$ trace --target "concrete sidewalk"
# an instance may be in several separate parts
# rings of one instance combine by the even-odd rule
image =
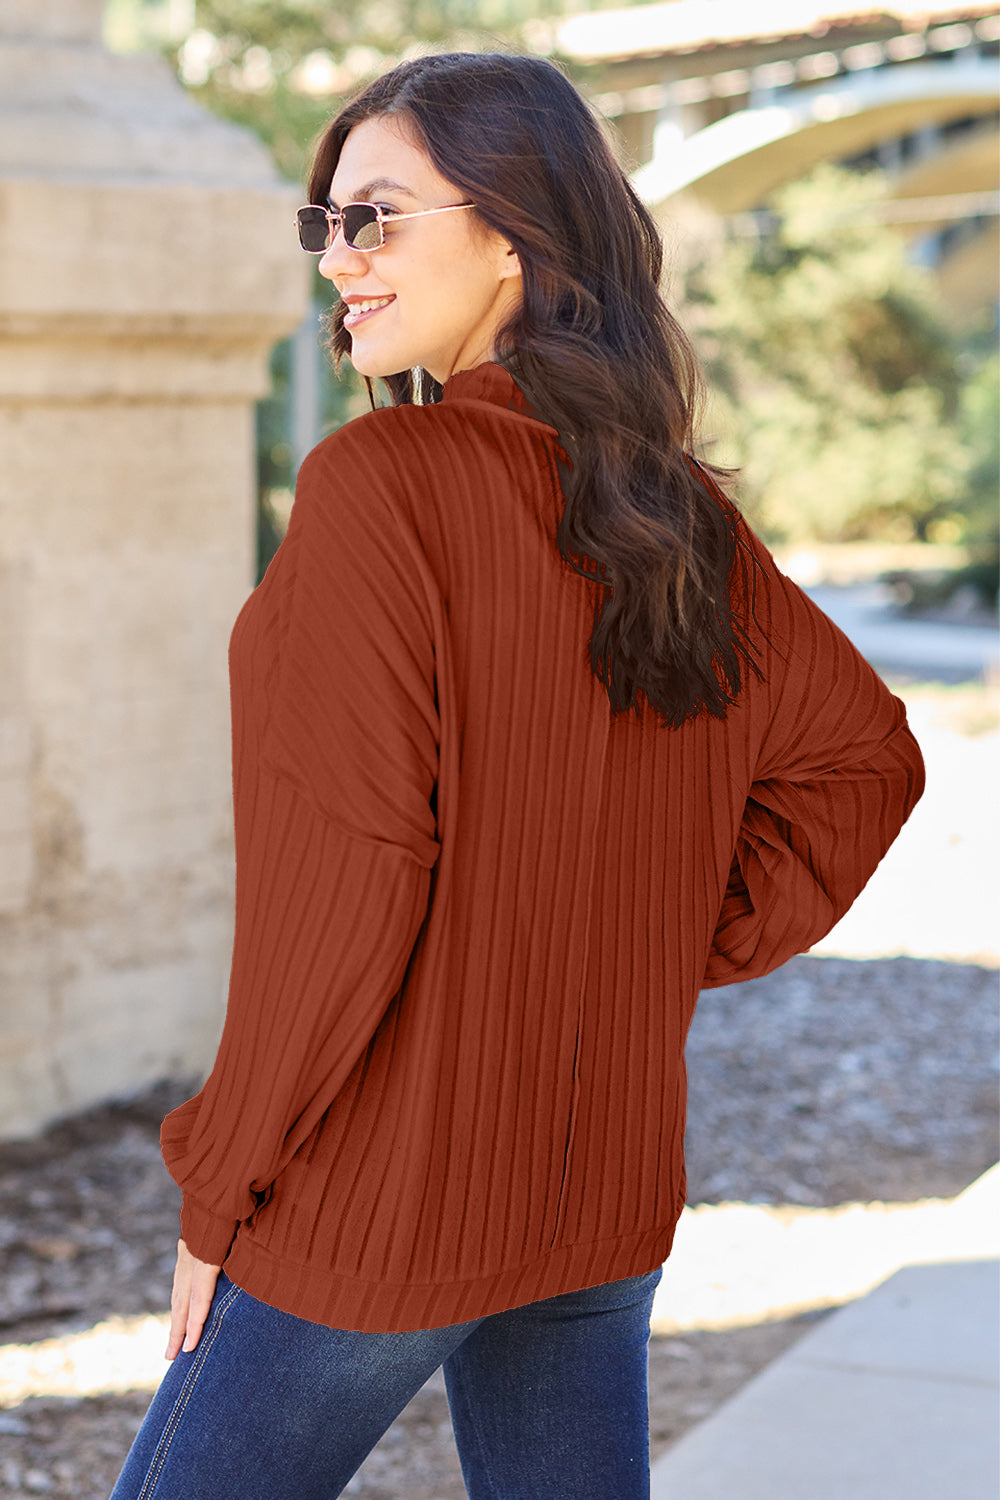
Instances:
[[[948,1495],[960,1500],[996,1500],[1000,1490],[998,1458],[998,1262],[986,1260],[904,1267],[864,1298],[834,1313],[659,1459],[651,1471],[651,1500],[912,1500]]]

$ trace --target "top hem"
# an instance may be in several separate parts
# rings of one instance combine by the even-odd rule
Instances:
[[[669,1254],[677,1223],[627,1236],[557,1248],[529,1264],[467,1280],[442,1283],[373,1283],[338,1274],[327,1267],[295,1264],[276,1258],[241,1230],[224,1265],[227,1277],[244,1291],[273,1308],[328,1327],[368,1333],[409,1332],[456,1325],[569,1292],[647,1273],[662,1265]]]

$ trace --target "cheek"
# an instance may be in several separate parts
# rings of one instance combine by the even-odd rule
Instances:
[[[423,255],[414,255],[405,266],[401,263],[397,289],[406,296],[408,314],[432,309],[437,317],[458,317],[479,310],[490,302],[495,292],[496,278],[469,246],[456,234],[454,244],[449,238],[431,246]]]
[[[439,334],[468,320],[471,304],[468,289],[462,279],[443,271],[424,277],[409,277],[397,286],[398,312],[397,325],[400,329],[424,336]]]
[[[477,262],[468,262],[451,268],[443,274],[435,289],[434,300],[439,312],[453,321],[463,322],[476,321],[486,313],[495,299],[497,288],[496,278],[489,275]]]

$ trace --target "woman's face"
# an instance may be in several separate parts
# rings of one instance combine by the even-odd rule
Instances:
[[[509,243],[468,209],[386,224],[384,245],[371,252],[348,247],[341,231],[323,256],[318,268],[351,307],[366,300],[382,304],[373,311],[348,313],[344,323],[352,339],[351,360],[358,372],[369,377],[385,376],[421,366],[441,383],[458,371],[492,358],[495,334],[522,299],[520,264]],[[424,150],[410,136],[400,117],[374,117],[357,124],[346,137],[330,188],[330,204],[336,208],[352,201],[371,201],[402,214],[461,203],[465,195],[438,173]]]

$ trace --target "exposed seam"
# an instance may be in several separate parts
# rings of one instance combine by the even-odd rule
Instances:
[[[571,1097],[560,1185],[555,1214],[554,1224],[549,1246],[550,1250],[554,1249],[559,1234],[561,1217],[563,1210],[570,1155],[576,1131],[576,1123],[579,1110],[579,1083],[578,1066],[581,1020],[578,1013],[572,1070]]]

